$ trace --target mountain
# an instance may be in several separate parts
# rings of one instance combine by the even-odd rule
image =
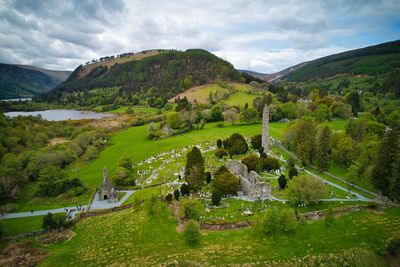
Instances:
[[[113,88],[118,88],[118,94],[138,97],[143,100],[147,98],[157,98],[168,99],[182,92],[186,89],[192,86],[210,83],[222,80],[233,81],[240,81],[244,78],[230,63],[218,57],[207,51],[200,49],[191,49],[186,51],[166,50],[154,50],[146,51],[134,54],[132,53],[116,56],[106,57],[92,63],[88,62],[75,69],[68,79],[59,85],[54,89],[41,95],[39,99],[51,102],[68,101],[76,97],[79,92],[86,92],[87,98],[89,98],[88,92],[94,89],[103,89],[104,93],[113,91]]]
[[[266,76],[266,81],[274,82],[285,81],[291,81],[304,82],[317,79],[321,79],[334,76],[339,74],[368,75],[375,76],[373,75],[387,74],[391,72],[396,68],[400,67],[400,40],[398,40],[367,47],[366,47],[324,57],[307,62],[301,63],[277,73],[271,74]]]
[[[40,94],[41,93],[49,91],[62,82],[67,79],[71,72],[69,71],[59,71],[49,70],[27,65],[22,65],[4,64],[0,63],[0,99],[5,99],[27,97],[32,97]]]
[[[249,70],[238,70],[242,73],[246,75],[248,75],[256,78],[260,80],[261,81],[267,81],[267,76],[268,78],[269,74],[262,73]]]

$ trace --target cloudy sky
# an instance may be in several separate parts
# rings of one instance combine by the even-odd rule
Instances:
[[[288,0],[242,1],[204,0],[183,1],[147,0],[143,1],[127,0],[0,0],[0,62],[5,63],[30,64],[41,67],[60,70],[72,70],[79,65],[94,58],[128,52],[135,52],[155,48],[174,49],[203,48],[233,63],[236,68],[252,70],[267,73],[275,72],[304,61],[335,53],[388,41],[400,39],[400,0],[362,0],[358,1],[346,0]]]

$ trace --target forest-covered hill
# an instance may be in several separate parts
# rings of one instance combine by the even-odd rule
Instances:
[[[187,51],[163,50],[153,55],[120,63],[109,65],[103,64],[91,69],[89,72],[82,76],[82,71],[86,66],[81,65],[73,72],[67,80],[59,85],[53,90],[40,96],[40,100],[45,100],[49,102],[57,102],[64,101],[79,92],[86,92],[92,89],[119,88],[119,94],[135,95],[141,98],[150,97],[168,99],[192,86],[205,84],[221,80],[236,81],[240,81],[244,78],[230,63],[204,50],[198,49],[185,50]]]
[[[66,79],[71,72],[69,71],[59,71],[49,70],[27,65],[0,64],[0,99],[4,99],[26,97],[32,97],[44,92],[46,92],[52,89]]]

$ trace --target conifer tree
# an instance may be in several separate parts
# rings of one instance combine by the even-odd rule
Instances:
[[[322,171],[326,171],[328,169],[329,165],[329,157],[328,159],[329,148],[330,130],[327,126],[321,129],[320,129],[317,135],[316,140],[316,163],[318,170]]]
[[[200,190],[204,183],[205,178],[204,167],[204,160],[201,152],[197,147],[193,147],[193,148],[187,155],[187,159],[185,171],[185,179],[188,184],[189,188],[194,190],[196,191]]]

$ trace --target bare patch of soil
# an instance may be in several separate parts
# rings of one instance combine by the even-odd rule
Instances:
[[[67,230],[59,232],[57,231],[50,232],[37,238],[37,240],[44,244],[50,244],[67,242],[72,239],[72,238],[75,234],[76,233],[71,230]]]
[[[49,141],[49,145],[53,145],[60,144],[70,141],[68,139],[64,138],[54,138],[50,140]]]
[[[0,259],[0,266],[35,266],[46,257],[46,252],[38,248],[32,247],[32,241],[28,241],[21,243],[12,243],[6,246],[2,252]]]

